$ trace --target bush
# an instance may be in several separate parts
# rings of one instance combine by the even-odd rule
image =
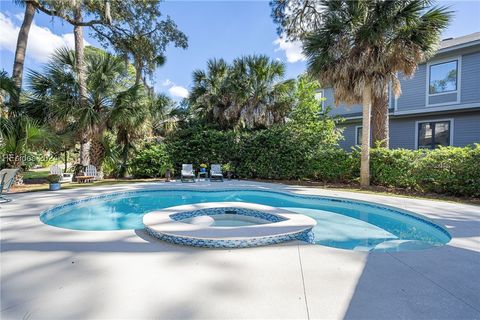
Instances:
[[[134,156],[129,165],[130,171],[134,177],[140,178],[149,177],[161,177],[165,175],[166,171],[173,167],[170,155],[167,151],[165,144],[160,144],[154,143],[147,145]]]
[[[61,179],[62,177],[59,175],[55,174],[51,174],[46,177],[46,179],[50,184],[54,183],[58,183]]]
[[[358,179],[360,168],[360,151],[357,147],[349,153],[335,145],[336,139],[329,126],[318,127],[307,129],[303,126],[289,123],[285,125],[277,125],[267,129],[247,132],[223,131],[201,127],[192,127],[180,130],[178,134],[167,139],[158,152],[157,156],[165,162],[173,159],[175,168],[180,168],[182,163],[192,163],[197,169],[201,163],[211,164],[216,163],[228,165],[229,169],[243,178],[284,179],[310,179],[328,182],[352,182]],[[416,150],[375,148],[371,149],[371,184],[394,188],[403,188],[424,192],[432,192],[463,196],[480,197],[480,191],[480,145],[462,148],[448,147],[431,150]],[[148,162],[150,152],[156,154],[155,150],[146,150],[136,156],[142,159],[143,170],[131,168],[135,175],[155,176],[147,170],[162,167]],[[131,163],[139,167],[138,160]]]
[[[402,149],[397,149],[373,148],[370,155],[371,163],[371,183],[375,185],[380,185],[388,187],[396,187],[413,189],[417,189],[417,180],[413,173],[418,163],[418,160],[422,157],[423,151]]]
[[[449,194],[459,196],[465,196],[480,197],[480,170],[478,169],[480,161],[480,145],[461,148],[457,147],[444,147],[433,150],[415,150],[395,149],[391,150],[380,148],[371,149],[371,178],[372,184],[390,187],[408,188],[423,192],[427,191],[432,192]]]
[[[192,127],[180,130],[174,135],[165,140],[166,149],[171,156],[174,168],[181,168],[181,164],[193,164],[194,168],[198,168],[200,164],[204,163],[208,165],[215,163],[224,164],[230,162],[235,166],[237,162],[238,150],[240,139],[235,131],[222,131],[200,127]]]
[[[445,193],[460,196],[462,195],[467,196],[480,197],[480,145],[476,144],[475,146],[462,148],[456,147],[448,147],[426,152],[418,161],[414,174],[417,180],[419,190],[440,193]]]

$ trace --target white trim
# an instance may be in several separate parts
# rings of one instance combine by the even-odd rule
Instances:
[[[326,101],[325,94],[325,89],[321,88],[323,89],[317,89],[315,95],[319,93],[321,94],[321,99],[324,99],[320,101],[321,105],[321,110],[323,113]],[[316,100],[319,100],[316,98],[315,96]]]
[[[399,111],[395,111],[394,114],[395,115],[417,114],[434,112],[443,111],[454,111],[464,109],[469,109],[480,108],[480,103],[476,103],[457,105],[452,105],[449,103],[451,105],[447,106],[440,106],[425,108],[407,110]]]
[[[359,125],[361,126],[355,126],[355,146],[361,146],[361,142],[359,145],[358,142],[358,128],[362,128],[362,135],[363,133],[363,126]]]
[[[415,121],[415,140],[414,147],[415,145],[415,150],[418,150],[418,134],[419,124],[423,123],[438,122],[442,122],[449,121],[450,123],[449,128],[449,132],[450,136],[449,143],[450,146],[453,146],[454,126],[454,118],[445,118],[441,119],[437,119],[423,120]]]
[[[427,62],[426,67],[426,91],[425,106],[427,107],[447,105],[454,104],[459,104],[461,96],[461,75],[462,55],[453,56],[441,59],[431,60]],[[456,90],[452,91],[430,94],[430,67],[436,65],[450,62],[457,61],[457,77]],[[429,98],[434,96],[445,95],[447,94],[456,94],[456,99],[454,101],[443,103],[429,104]]]

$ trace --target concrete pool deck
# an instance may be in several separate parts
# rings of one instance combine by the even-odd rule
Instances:
[[[480,206],[331,190],[244,181],[227,181],[222,184],[205,182],[193,184],[167,183],[145,183],[84,188],[47,192],[12,194],[13,202],[0,205],[1,259],[1,319],[241,319],[339,319],[480,319]],[[109,192],[162,188],[189,189],[243,188],[286,191],[294,193],[341,197],[374,202],[413,211],[447,227],[453,239],[444,247],[417,251],[392,253],[366,253],[312,245],[297,241],[274,246],[239,249],[210,249],[179,246],[161,242],[149,236],[142,230],[104,231],[75,231],[44,225],[39,219],[39,213],[55,204]]]

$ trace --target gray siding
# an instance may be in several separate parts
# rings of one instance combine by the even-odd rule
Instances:
[[[344,139],[339,142],[340,147],[346,150],[348,150],[353,146],[355,145],[355,127],[361,124],[360,123],[356,124],[348,125],[340,127],[344,129],[343,132]]]
[[[438,104],[449,103],[456,104],[457,102],[457,93],[455,92],[453,93],[443,94],[439,95],[429,96],[429,104]]]
[[[447,93],[438,95],[428,96],[428,105],[426,105],[427,91],[427,80],[428,72],[427,63],[419,65],[415,74],[410,78],[406,77],[400,73],[399,76],[402,90],[402,94],[395,101],[395,97],[391,94],[390,107],[396,107],[394,111],[400,113],[409,111],[416,112],[430,112],[431,108],[439,106],[465,108],[470,108],[472,104],[480,104],[480,46],[472,46],[472,47],[461,49],[447,54],[443,53],[429,61],[430,65],[439,62],[446,61],[460,58],[459,72],[459,93]],[[332,115],[342,115],[346,117],[361,115],[361,105],[348,106],[343,104],[337,107],[334,106],[333,95],[333,90],[330,88],[324,90],[327,99],[326,105],[332,106]]]
[[[401,148],[414,149],[415,145],[416,121],[424,121],[446,119],[453,119],[453,145],[461,147],[475,143],[480,143],[480,111],[462,113],[403,118],[395,118],[390,120],[390,148]],[[347,150],[351,147],[355,145],[355,126],[360,125],[360,122],[346,125],[344,132],[345,140],[340,143],[341,147]]]
[[[402,93],[397,100],[397,110],[400,111],[416,109],[420,108],[425,106],[426,92],[426,66],[427,65],[423,64],[418,67],[417,71],[412,78],[407,78],[402,74],[398,75],[401,83]]]
[[[462,56],[461,84],[461,103],[472,103],[480,101],[480,51],[475,53],[467,54]]]
[[[352,105],[340,104],[339,106],[335,106],[334,101],[333,93],[333,89],[331,88],[327,88],[325,89],[324,90],[324,95],[326,99],[324,102],[325,107],[326,106],[330,106],[331,108],[331,115],[344,115],[360,113],[362,112],[362,106],[357,104],[356,105]]]

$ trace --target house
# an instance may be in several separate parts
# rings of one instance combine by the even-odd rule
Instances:
[[[413,77],[409,78],[399,75],[402,89],[402,95],[396,99],[390,92],[389,96],[390,132],[390,148],[406,148],[410,149],[427,148],[434,148],[438,146],[464,146],[480,142],[480,31],[466,36],[444,39],[437,53],[431,60],[419,65],[417,70]],[[334,108],[333,93],[331,88],[320,89],[318,94],[327,99],[322,104],[332,107],[331,115],[339,115],[346,120],[339,126],[344,128],[344,140],[339,143],[342,148],[348,149],[361,143],[362,122],[362,105],[340,105]]]

